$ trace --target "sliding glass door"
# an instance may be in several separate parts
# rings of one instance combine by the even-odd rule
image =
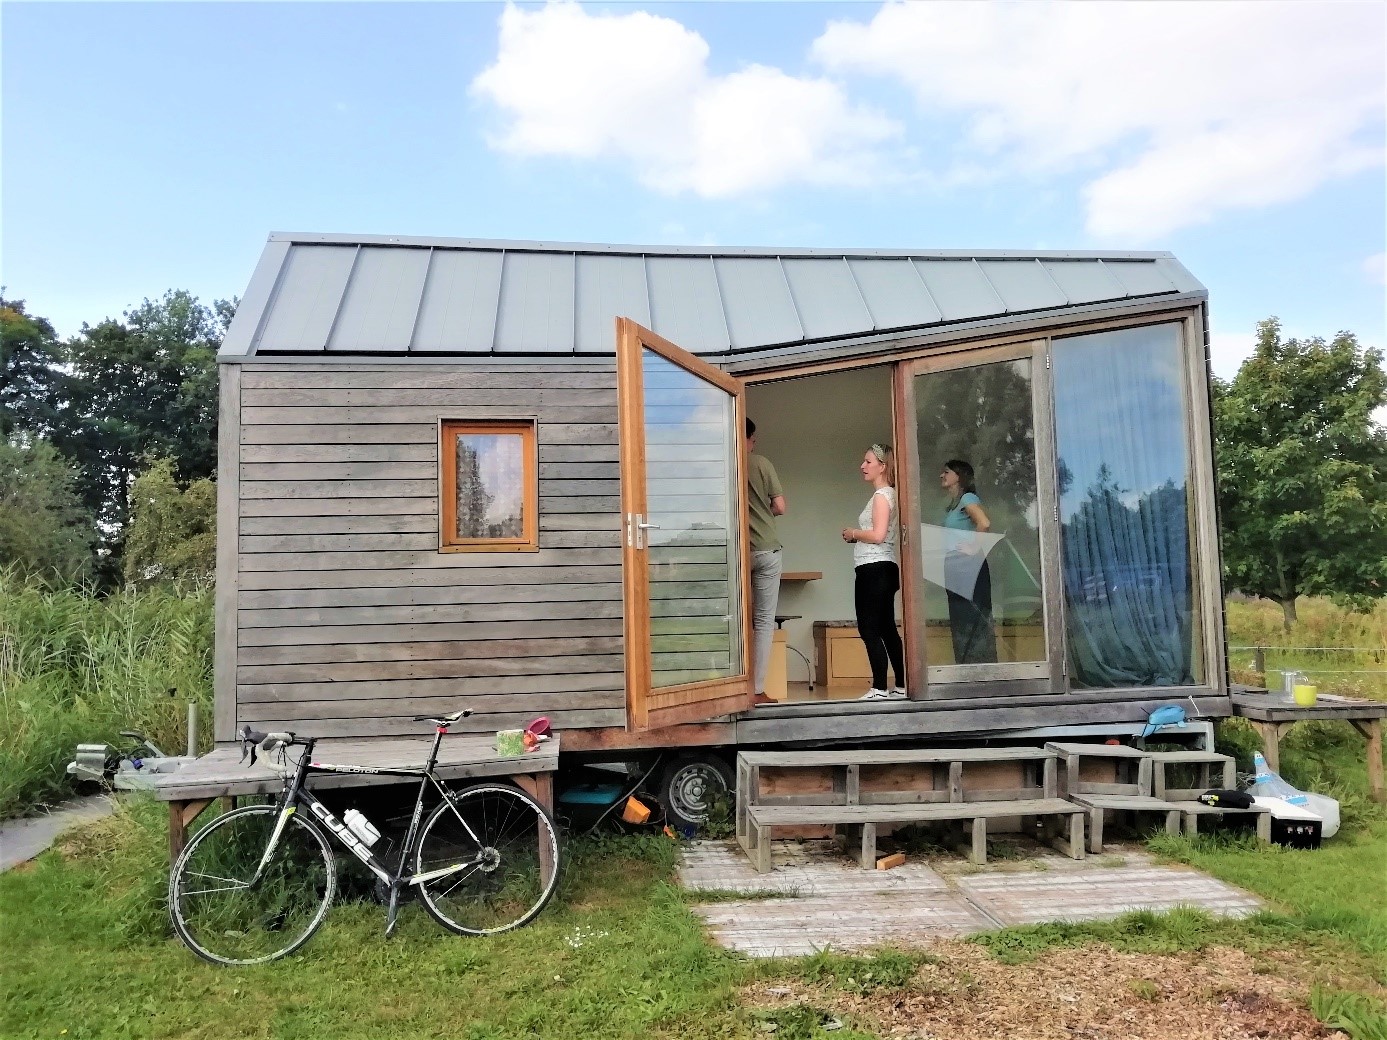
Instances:
[[[902,365],[898,400],[904,411],[903,571],[912,687],[927,696],[1183,687],[1203,684],[1208,672],[1203,645],[1202,599],[1197,514],[1212,507],[1196,502],[1191,394],[1202,390],[1189,368],[1186,323],[1177,321],[921,358]]]
[[[1048,622],[1047,582],[1055,564],[1054,529],[1042,519],[1053,514],[1053,486],[1039,460],[1048,458],[1049,422],[1045,391],[1043,341],[1011,348],[923,359],[912,364],[907,394],[914,430],[908,444],[911,486],[909,542],[914,541],[912,582],[911,651],[935,693],[940,685],[1001,680],[1032,680],[1012,687],[1012,692],[1047,692],[1057,659],[1058,629]]]

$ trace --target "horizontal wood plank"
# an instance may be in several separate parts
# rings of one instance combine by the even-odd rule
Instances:
[[[404,642],[357,644],[318,644],[241,647],[238,659],[240,666],[295,664],[367,662],[451,661],[484,659],[489,657],[600,654],[622,653],[623,643],[621,635],[570,634],[538,637],[528,636],[480,638],[431,642]]]
[[[620,672],[624,659],[619,652],[550,656],[524,656],[514,655],[479,657],[463,659],[320,663],[241,666],[237,672],[237,683],[248,686],[275,683],[335,683],[369,679],[379,682],[397,679],[432,679],[517,676],[547,674],[577,674],[595,672]]]
[[[612,618],[621,616],[620,587],[606,586],[603,599],[540,602],[522,601],[483,603],[339,607],[299,607],[284,609],[243,609],[236,612],[239,629],[313,627],[349,625],[448,624],[467,622],[492,622],[546,619]],[[701,603],[718,603],[718,600],[708,600]]]
[[[610,636],[621,632],[619,605],[613,605],[608,618],[546,619],[531,617],[524,620],[463,622],[443,624],[359,625],[328,625],[297,628],[242,629],[238,632],[239,646],[245,647],[369,642],[373,643],[451,641],[474,639],[535,638],[547,636]],[[608,605],[595,604],[583,613],[589,615]]]
[[[485,552],[451,553],[424,550],[416,551],[282,553],[247,554],[241,557],[241,573],[265,571],[281,573],[288,571],[341,570],[374,571],[378,570],[435,569],[454,571],[497,567],[497,555]],[[542,548],[537,552],[506,554],[506,563],[518,571],[529,568],[557,569],[566,566],[620,565],[620,549],[603,548]],[[470,583],[470,579],[460,575],[454,579],[459,584]],[[257,588],[243,578],[242,587]]]
[[[419,700],[442,697],[490,696],[499,698],[488,710],[518,710],[504,703],[504,696],[550,694],[556,697],[571,696],[573,703],[547,702],[548,707],[610,707],[624,702],[622,673],[617,672],[495,677],[490,676],[417,679],[342,681],[322,683],[275,683],[237,686],[238,704],[277,702],[277,712],[290,713],[299,702],[345,701],[350,700],[375,704],[388,700],[396,702],[380,709],[387,714],[400,711],[400,699]],[[359,714],[363,710],[354,704],[350,709],[340,707],[327,714]],[[320,706],[312,712],[297,717],[309,717],[323,711]],[[595,695],[583,699],[584,692]]]

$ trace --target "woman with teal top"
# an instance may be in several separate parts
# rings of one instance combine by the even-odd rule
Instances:
[[[946,588],[955,664],[995,663],[997,659],[995,633],[993,625],[990,572],[985,557],[978,570],[971,598]],[[984,533],[990,530],[991,523],[976,492],[973,467],[966,461],[955,459],[946,462],[940,475],[941,488],[951,497],[942,524],[948,530]],[[971,555],[982,550],[962,538],[960,552]]]

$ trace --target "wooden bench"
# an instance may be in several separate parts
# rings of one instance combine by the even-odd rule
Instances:
[[[1212,774],[1216,766],[1220,772],[1219,788],[1232,790],[1236,785],[1235,761],[1232,757],[1211,752],[1191,751],[1146,752],[1153,764],[1154,797],[1172,802],[1182,814],[1185,833],[1189,836],[1197,835],[1199,818],[1203,816],[1254,815],[1257,835],[1261,840],[1269,842],[1271,837],[1271,814],[1266,807],[1256,805],[1247,809],[1237,809],[1224,806],[1210,806],[1196,800],[1199,795],[1215,787]],[[1196,787],[1178,788],[1170,787],[1168,768],[1180,765],[1197,766],[1199,779]]]
[[[1059,849],[1078,859],[1084,855],[1082,824],[1084,808],[1057,796],[1057,755],[1037,746],[957,749],[871,749],[839,751],[740,752],[737,758],[736,837],[758,870],[770,870],[769,828],[822,825],[862,827],[863,866],[874,866],[876,828],[883,825],[973,820],[972,841],[966,852],[974,862],[986,862],[986,820],[1008,817],[1053,821],[1056,817],[1070,815],[1069,839],[1049,835]],[[862,769],[902,765],[926,765],[947,771],[947,785],[902,790],[874,791],[862,789]],[[965,766],[1010,762],[1039,767],[1040,782],[1015,788],[965,790],[963,781]],[[770,795],[762,790],[762,769],[827,769],[832,773],[831,790]]]
[[[238,796],[278,795],[284,786],[281,770],[265,754],[253,765],[241,761],[240,745],[222,745],[175,773],[161,774],[153,790],[156,798],[170,805],[169,849],[171,862],[183,851],[191,824],[217,798],[225,799],[228,808],[234,808]],[[502,756],[496,751],[494,734],[462,734],[446,735],[440,747],[435,773],[444,781],[471,781],[489,778],[507,779],[531,794],[552,814],[553,806],[553,775],[557,768],[561,737],[557,734],[534,751],[519,757]],[[317,743],[314,757],[317,761],[376,768],[423,769],[433,735],[426,732],[419,736],[376,738],[324,738]],[[392,784],[417,785],[419,780],[366,773],[316,774],[308,782],[311,790]]]
[[[1129,746],[1085,743],[1048,742],[1045,746],[1063,757],[1066,767],[1062,775],[1061,793],[1070,800],[1085,807],[1088,812],[1088,851],[1096,855],[1102,852],[1105,817],[1107,813],[1155,813],[1163,815],[1166,833],[1180,834],[1181,807],[1172,802],[1152,795],[1153,761],[1146,752]],[[1114,781],[1107,782],[1082,779],[1083,759],[1110,761],[1114,769]],[[1123,782],[1119,779],[1125,769],[1131,779]]]
[[[1031,817],[1070,816],[1068,850],[1074,858],[1083,858],[1085,808],[1072,802],[1057,798],[1026,799],[909,804],[768,806],[750,806],[747,811],[748,831],[747,852],[757,870],[764,873],[772,869],[769,827],[826,824],[861,828],[860,864],[864,870],[875,867],[877,826],[954,821],[971,821],[971,844],[964,850],[971,862],[981,865],[986,862],[987,820],[1000,817]]]

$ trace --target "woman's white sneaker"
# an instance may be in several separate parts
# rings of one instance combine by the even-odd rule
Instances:
[[[889,693],[889,697],[893,699],[906,699],[908,694],[905,688],[893,688]]]
[[[863,695],[857,699],[864,700],[878,700],[891,699],[893,695],[887,690],[875,688],[871,688]]]

